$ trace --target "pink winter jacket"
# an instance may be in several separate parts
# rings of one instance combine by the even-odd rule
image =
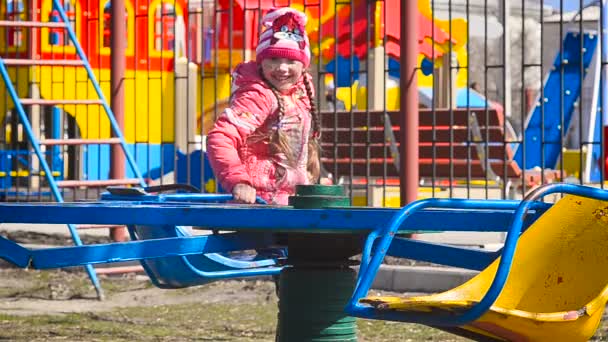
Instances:
[[[238,65],[233,74],[233,90],[229,107],[224,110],[207,136],[207,151],[211,166],[222,187],[230,193],[237,183],[247,183],[257,190],[257,194],[269,203],[287,205],[289,196],[294,194],[296,184],[308,184],[307,167],[308,152],[307,145],[311,127],[310,104],[302,79],[290,90],[282,93],[284,107],[284,115],[280,123],[278,122],[279,114],[278,102],[272,90],[261,78],[258,71],[258,66],[254,61]],[[269,141],[273,127],[278,127],[287,134],[290,146],[297,155],[295,165],[289,166],[283,154],[271,155]]]

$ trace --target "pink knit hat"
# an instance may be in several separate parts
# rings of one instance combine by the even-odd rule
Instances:
[[[305,14],[292,8],[286,7],[271,10],[262,20],[262,24],[266,29],[261,35],[256,51],[256,59],[259,64],[264,58],[286,58],[301,61],[305,68],[309,66],[311,55],[309,46],[310,44],[305,29],[307,18]]]

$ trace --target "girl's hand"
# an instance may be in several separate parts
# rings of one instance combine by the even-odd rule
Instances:
[[[232,191],[233,196],[235,202],[251,204],[255,203],[256,199],[256,191],[253,187],[248,184],[242,183],[238,183],[240,184],[235,185]]]

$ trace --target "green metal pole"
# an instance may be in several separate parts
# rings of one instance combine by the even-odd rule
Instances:
[[[354,263],[348,258],[360,253],[361,236],[337,234],[302,234],[288,234],[289,255],[286,266],[280,274],[279,289],[279,315],[276,342],[310,342],[314,341],[333,342],[357,341],[356,319],[347,315],[344,309],[354,290],[356,279],[356,272],[350,266]],[[349,198],[345,197],[342,186],[307,185],[297,187],[296,196],[290,197],[290,204],[295,208],[317,208],[350,206]]]

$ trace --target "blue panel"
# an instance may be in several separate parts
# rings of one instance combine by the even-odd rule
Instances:
[[[0,188],[4,189],[8,189],[11,187],[12,179],[10,172],[12,169],[12,162],[13,156],[12,151],[0,150],[0,172],[4,172],[5,176],[0,178]]]
[[[467,88],[459,88],[457,91],[457,97],[456,99],[458,108],[484,108],[487,106],[492,109],[492,105],[487,102],[483,95],[480,94],[474,90]],[[424,94],[425,97],[432,100],[433,96],[433,89],[428,87],[420,87],[419,92]]]
[[[565,35],[563,46],[563,56],[558,53],[548,78],[544,86],[544,123],[542,116],[540,104],[536,106],[527,124],[524,134],[525,144],[519,146],[514,159],[522,169],[530,169],[535,167],[550,168],[555,167],[562,148],[561,134],[567,132],[575,108],[574,104],[580,97],[580,88],[585,75],[580,75],[581,61],[585,74],[591,62],[599,40],[597,35],[584,34],[583,47],[585,52],[581,56],[581,34],[570,32]],[[563,101],[560,101],[560,74],[562,69],[564,89]],[[560,109],[563,104],[564,126],[561,130],[561,116]]]
[[[604,162],[602,159],[602,138],[603,128],[601,111],[602,109],[600,104],[596,103],[591,104],[597,106],[598,109],[596,115],[595,122],[593,123],[594,127],[594,134],[592,140],[593,145],[587,149],[591,151],[591,164],[589,172],[589,177],[591,182],[598,183],[602,182],[602,170],[601,170],[604,166]],[[595,86],[600,88],[600,94],[603,87],[599,82]]]
[[[205,186],[209,180],[214,179],[214,175],[207,157],[207,155],[200,150],[196,150],[190,154],[186,155],[180,151],[177,152],[178,156],[178,165],[176,175],[176,182],[182,184],[190,184],[202,190],[205,190]],[[203,164],[203,172],[201,172],[201,164]],[[204,160],[200,161],[202,156],[204,156]],[[203,184],[201,184],[201,178],[203,178]],[[217,191],[221,192],[221,189]]]
[[[127,144],[127,149],[134,157],[139,170],[148,170],[143,175],[144,178],[157,179],[174,170],[174,164],[175,160],[174,156],[175,150],[174,145],[170,143],[160,145],[158,144],[136,143],[138,144]],[[85,149],[84,158],[84,172],[87,180],[104,180],[109,178],[110,172],[110,145],[90,145]],[[127,164],[126,169],[126,178],[137,178],[135,173]]]
[[[392,78],[399,79],[400,77],[400,66],[399,61],[393,58],[389,58],[388,61],[388,73],[389,77],[394,77]]]
[[[87,145],[84,150],[84,166],[83,164],[84,179],[93,180],[104,180],[109,178],[110,172],[110,145]]]
[[[350,87],[354,80],[359,80],[359,59],[355,57],[351,58],[345,58],[339,55],[337,58],[329,62],[326,66],[326,71],[329,73],[335,73],[336,59],[338,67],[337,70],[337,79],[333,80],[336,87]]]

